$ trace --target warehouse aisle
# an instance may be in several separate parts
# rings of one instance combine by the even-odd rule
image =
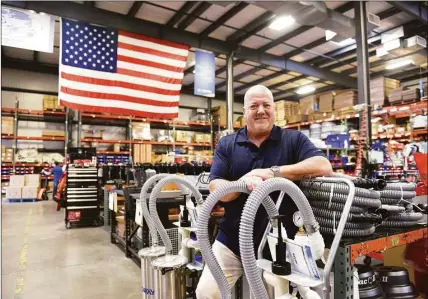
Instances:
[[[0,297],[4,299],[66,299],[71,298],[87,299],[91,298],[118,299],[134,299],[141,298],[140,287],[140,270],[131,260],[124,258],[124,253],[114,245],[110,244],[109,233],[104,227],[94,228],[82,228],[66,230],[64,224],[64,212],[55,212],[55,205],[52,201],[31,203],[16,203],[10,204],[3,201],[2,208],[2,293]]]

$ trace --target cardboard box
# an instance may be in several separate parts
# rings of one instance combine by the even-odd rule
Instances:
[[[216,106],[211,108],[211,112],[213,120],[215,124],[219,124],[222,126],[226,126],[227,117],[226,106],[224,105],[220,105],[222,106]]]
[[[13,135],[14,133],[14,118],[12,117],[1,117],[1,126],[2,130],[1,133],[4,134],[9,135]]]
[[[287,116],[287,119],[286,120],[288,124],[296,123],[301,122],[302,122],[302,115],[300,114],[295,115]]]
[[[4,154],[2,153],[6,154],[6,146],[1,146],[1,153]]]
[[[25,186],[34,186],[39,187],[40,183],[40,175],[38,174],[26,174],[25,177]]]
[[[203,143],[205,142],[205,138],[204,134],[199,133],[195,133],[193,136],[193,139],[195,143]]]
[[[311,114],[310,113],[318,111],[318,100],[316,95],[312,95],[310,96],[305,97],[301,99],[300,100],[300,114],[307,115]]]
[[[191,136],[189,132],[185,131],[176,131],[176,136],[175,141],[178,142],[187,142],[187,143],[191,142]]]
[[[115,152],[120,152],[120,148],[121,144],[117,143],[115,145],[114,143],[113,150]]]
[[[333,107],[335,111],[336,110],[353,106],[357,104],[358,100],[357,94],[356,91],[352,90],[340,90],[339,92],[338,90],[334,99],[334,103]]]
[[[6,198],[9,199],[15,199],[22,198],[21,195],[22,194],[21,191],[22,187],[20,186],[8,186],[10,187],[6,187]]]
[[[329,92],[320,94],[319,97],[319,112],[333,112],[333,108],[335,93],[335,91],[331,91]]]
[[[134,139],[147,140],[151,140],[152,138],[151,132],[150,129],[150,123],[133,123],[132,126],[132,135]]]
[[[61,130],[43,130],[42,133],[43,136],[61,137],[64,137],[65,135],[65,131]]]
[[[10,178],[10,186],[17,186],[21,187],[25,186],[25,176],[23,175],[11,175]]]
[[[212,139],[212,138],[211,134],[207,133],[205,134],[204,135],[204,142],[207,143],[211,143]]]
[[[38,186],[24,186],[26,187],[22,187],[22,193],[21,197],[24,198],[30,199],[31,198],[37,198],[38,188]]]

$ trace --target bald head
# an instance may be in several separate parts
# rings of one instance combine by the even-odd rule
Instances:
[[[244,108],[248,108],[248,104],[251,99],[254,95],[262,95],[270,99],[272,102],[273,104],[273,95],[271,91],[266,87],[262,85],[256,85],[254,86],[253,86],[246,91],[244,98]]]

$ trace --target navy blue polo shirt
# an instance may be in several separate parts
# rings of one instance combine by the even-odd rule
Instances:
[[[247,137],[247,132],[246,127],[233,134],[222,137],[216,147],[215,154],[210,172],[210,180],[219,179],[224,179],[230,181],[236,181],[249,172],[254,169],[295,164],[311,157],[318,156],[325,156],[305,135],[298,131],[292,130],[282,129],[278,126],[274,126],[269,137],[258,147],[251,142]],[[242,193],[238,198],[229,202],[221,203],[225,210],[225,214],[221,221],[217,240],[225,245],[239,256],[239,227],[241,215],[248,195]],[[293,223],[292,217],[297,208],[293,201],[285,194],[279,213],[283,215],[287,215],[285,225],[288,236],[293,238],[298,229]],[[261,206],[256,215],[254,232],[255,249],[257,249],[262,237],[268,221],[265,209]],[[276,202],[279,192],[275,192],[271,194],[271,198]]]

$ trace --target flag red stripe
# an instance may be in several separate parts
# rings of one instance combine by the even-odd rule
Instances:
[[[165,107],[176,107],[179,105],[179,101],[174,102],[170,102],[158,101],[149,99],[134,97],[123,95],[111,94],[107,93],[95,92],[84,91],[67,87],[61,86],[61,92],[76,96],[106,100],[114,100],[123,101],[141,104],[154,106]]]
[[[161,57],[166,58],[177,60],[181,62],[186,60],[186,57],[170,53],[164,52],[159,50],[155,50],[150,48],[138,46],[135,45],[122,42],[118,42],[118,47],[120,48],[134,51],[157,56]]]
[[[142,65],[155,68],[171,71],[181,73],[179,72],[183,72],[184,67],[176,67],[163,64],[154,62],[152,61],[140,59],[135,58],[122,55],[117,55],[118,60],[135,64]]]
[[[70,74],[61,71],[61,77],[64,79],[77,82],[90,84],[97,85],[102,85],[106,86],[119,87],[153,93],[174,96],[180,95],[180,90],[168,90],[142,85],[134,84],[126,82],[115,80],[100,79],[78,75]]]
[[[168,77],[161,76],[147,73],[135,71],[127,69],[121,68],[117,68],[117,72],[118,74],[127,75],[140,78],[152,80],[157,81],[159,81],[163,83],[176,84],[182,84],[183,79],[175,79]]]
[[[121,30],[119,30],[119,34],[125,36],[137,39],[155,43],[163,45],[177,48],[187,50],[189,49],[189,46],[172,42],[151,37],[140,34],[128,32]]]
[[[178,117],[178,113],[155,113],[121,108],[107,107],[103,107],[88,105],[84,105],[78,104],[60,99],[60,104],[75,110],[82,110],[90,112],[94,112],[113,113],[118,114],[133,115],[148,118],[155,118],[170,119]]]

